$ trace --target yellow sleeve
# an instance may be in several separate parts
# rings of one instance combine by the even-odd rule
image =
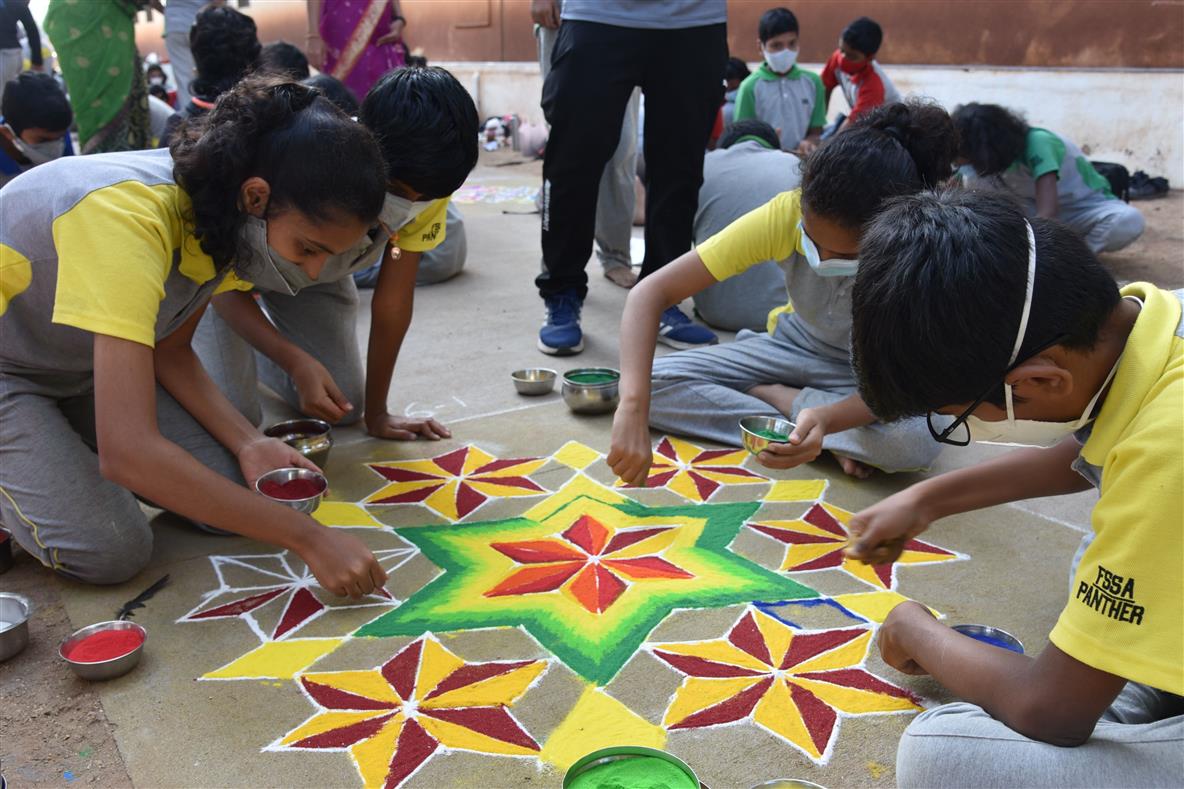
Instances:
[[[450,197],[445,197],[435,201],[417,217],[398,230],[396,244],[400,249],[410,252],[421,252],[433,249],[444,241],[446,230],[446,213]]]
[[[778,195],[768,202],[744,215],[718,233],[697,246],[696,250],[711,274],[720,281],[739,274],[756,264],[768,260],[785,260],[797,249],[799,240],[800,204],[800,190],[793,190]]]
[[[253,289],[253,284],[237,277],[233,271],[227,273],[223,280],[219,284],[212,295],[216,295],[231,291],[249,291]]]
[[[15,249],[4,244],[0,244],[0,316],[5,313],[11,301],[29,287],[32,281],[32,268],[29,260],[22,254]]]
[[[172,261],[178,229],[170,219],[175,212],[165,205],[168,195],[142,183],[124,182],[91,192],[68,211],[58,216],[52,225],[58,265],[53,322],[154,347],[157,314]]]
[[[1184,450],[1179,439],[1184,429],[1184,376],[1177,361],[1172,382],[1160,381],[1160,391],[1140,408],[1138,422],[1112,447],[1103,467],[1101,496],[1091,515],[1096,538],[1083,555],[1072,584],[1070,597],[1049,638],[1063,652],[1094,668],[1179,695],[1184,693],[1184,468]]]

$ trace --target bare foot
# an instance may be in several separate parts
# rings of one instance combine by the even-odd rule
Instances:
[[[837,453],[832,453],[844,472],[853,477],[859,479],[866,479],[870,477],[874,471],[873,467]]]
[[[630,289],[637,283],[638,279],[637,275],[631,268],[623,266],[615,266],[605,271],[605,277],[618,286],[625,289]]]

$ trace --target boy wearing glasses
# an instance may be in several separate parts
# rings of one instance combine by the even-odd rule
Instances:
[[[1043,652],[1034,659],[975,641],[945,627],[915,602],[896,607],[880,630],[883,660],[907,674],[929,674],[966,701],[930,709],[908,727],[898,750],[898,779],[902,786],[972,785],[1178,785],[1184,741],[1184,420],[1184,291],[1169,292],[1143,282],[1120,289],[1078,236],[1056,221],[1031,219],[1005,197],[956,190],[895,199],[872,223],[864,236],[853,300],[853,357],[862,398],[881,420],[928,413],[934,439],[960,445],[972,440],[1028,446],[997,459],[921,482],[854,516],[852,556],[873,563],[892,561],[904,543],[940,517],[1021,499],[1099,489],[1091,528],[1075,558],[1069,598]]]

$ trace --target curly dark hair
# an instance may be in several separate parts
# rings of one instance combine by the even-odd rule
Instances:
[[[220,97],[211,112],[182,124],[170,143],[175,180],[191,199],[193,234],[220,271],[237,256],[241,228],[246,219],[240,204],[241,184],[250,177],[260,177],[270,185],[268,213],[294,209],[317,221],[335,221],[347,216],[369,223],[376,221],[385,199],[387,179],[381,151],[371,132],[347,116],[313,88],[267,76],[247,78]]]
[[[189,87],[192,94],[208,101],[212,101],[235,85],[241,78],[254,68],[261,51],[255,20],[223,4],[223,6],[205,6],[197,15],[189,33],[190,45],[195,64],[196,76]]]
[[[1022,117],[1002,106],[993,104],[969,103],[956,108],[952,116],[959,138],[958,154],[969,161],[979,175],[990,176],[1000,174],[1009,168],[1024,152],[1029,127]]]
[[[806,208],[849,229],[860,230],[870,221],[887,198],[913,193],[936,186],[950,177],[956,149],[956,134],[948,112],[933,102],[911,100],[878,107],[855,121],[850,128],[830,138],[802,163],[802,202]]]

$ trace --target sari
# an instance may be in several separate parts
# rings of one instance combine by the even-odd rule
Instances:
[[[325,44],[325,71],[346,84],[361,101],[382,75],[405,64],[405,48],[396,44],[375,45],[374,41],[389,32],[393,16],[390,0],[324,0],[319,21],[319,32]]]
[[[134,24],[138,4],[122,0],[51,0],[43,26],[55,48],[78,128],[82,154],[146,149],[150,141],[146,79],[135,47]]]

